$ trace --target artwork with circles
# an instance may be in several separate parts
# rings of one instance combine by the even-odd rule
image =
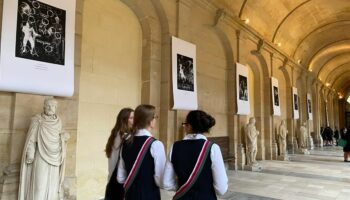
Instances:
[[[55,64],[64,65],[65,39],[66,11],[38,1],[28,0],[18,0],[17,21],[16,44],[16,57],[46,62]]]
[[[55,96],[69,97],[74,94],[75,32],[76,0],[3,0],[3,11],[1,36],[0,67],[0,91],[15,92],[44,95]]]

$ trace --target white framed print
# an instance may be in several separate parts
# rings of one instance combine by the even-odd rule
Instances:
[[[297,88],[293,87],[292,90],[292,94],[293,110],[293,115],[294,119],[299,119],[299,109],[298,94]]]
[[[239,63],[236,63],[236,88],[237,96],[236,94],[237,100],[236,99],[237,105],[237,114],[244,115],[249,115],[250,113],[249,93],[248,68],[245,66]]]
[[[309,93],[307,93],[307,104],[308,118],[309,120],[313,120],[312,107],[312,101],[311,94]]]
[[[75,14],[76,0],[71,0],[4,0],[3,11],[0,62],[0,91],[5,91],[57,96],[72,96],[74,92],[74,49],[75,27]]]
[[[172,37],[172,72],[173,94],[173,100],[174,102],[173,109],[180,110],[195,110],[198,108],[197,95],[196,69],[196,46],[193,44],[175,37]]]
[[[279,88],[278,81],[275,77],[271,77],[272,95],[273,114],[275,116],[281,116],[280,101]]]

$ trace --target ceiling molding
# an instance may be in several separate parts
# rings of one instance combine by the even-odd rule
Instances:
[[[310,64],[314,59],[316,55],[328,48],[334,45],[335,44],[339,43],[348,42],[350,43],[350,38],[348,39],[344,39],[332,42],[327,44],[323,46],[313,54],[310,58],[308,63],[305,63],[308,65],[306,65],[309,70]]]
[[[336,80],[331,77],[338,77],[338,76],[343,74],[344,72],[345,74],[350,72],[350,67],[349,69],[342,71],[341,74],[335,74],[337,75],[333,74],[332,73],[332,72],[329,73],[325,80],[325,82],[330,82],[328,81]],[[341,65],[343,66],[348,66],[350,63],[350,62],[348,63]]]
[[[330,64],[331,61],[334,60],[339,57],[343,56],[347,54],[349,54],[349,59],[350,57],[350,50],[349,48],[349,52],[345,52],[340,54],[336,54],[336,55],[328,59],[320,69],[317,74],[317,78],[319,76],[322,70],[326,65]]]
[[[307,38],[321,29],[322,29],[328,26],[332,26],[330,28],[340,23],[340,25],[349,24],[350,24],[350,20],[342,20],[340,21],[336,21],[325,24],[317,27],[306,35],[298,44],[294,51],[293,55],[293,59],[295,57],[296,53],[301,45]],[[329,29],[324,29],[327,30]]]
[[[331,87],[332,85],[334,89],[339,90],[338,88],[341,88],[337,86],[341,83],[340,82],[344,80],[344,78],[348,79],[350,82],[350,73],[345,73],[343,74],[342,74],[331,83]]]
[[[338,65],[331,70],[326,77],[325,81],[329,80],[328,79],[328,77],[329,77],[335,73],[335,71],[336,71],[345,66],[350,65],[350,64],[349,60],[348,62],[343,63],[339,65]],[[317,78],[321,78],[319,77],[321,74],[321,73],[325,67],[324,66],[326,65],[322,66],[321,71],[320,69],[317,75]],[[350,67],[349,68],[350,70]]]
[[[244,2],[243,2],[241,7],[239,13],[238,17],[241,18],[242,15],[245,7],[248,0],[244,0]]]
[[[284,23],[288,18],[290,16],[298,9],[304,5],[311,1],[312,0],[306,0],[306,1],[302,3],[297,6],[286,15],[279,24],[274,32],[272,40],[272,43],[276,42],[275,41],[276,36],[279,30]]]

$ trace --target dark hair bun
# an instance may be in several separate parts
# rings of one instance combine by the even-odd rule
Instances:
[[[215,125],[215,123],[216,123],[214,118],[205,112],[200,110],[195,110],[189,112],[186,118],[187,123],[188,123],[191,125],[193,133],[200,133],[209,132],[209,129]]]

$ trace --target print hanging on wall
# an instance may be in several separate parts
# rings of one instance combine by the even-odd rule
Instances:
[[[312,103],[311,94],[307,93],[307,103],[308,117],[309,120],[313,120],[312,111]]]
[[[248,73],[248,68],[245,66],[239,63],[236,63],[236,76],[237,84],[236,82],[237,88],[237,114],[245,115],[249,115],[250,113],[249,94]]]
[[[173,96],[174,104],[173,109],[184,110],[193,110],[198,108],[197,98],[196,67],[196,47],[195,45],[175,37],[172,37],[172,72],[173,92]]]
[[[279,91],[278,80],[276,78],[272,77],[271,76],[272,93],[272,99],[273,111],[273,115],[277,116],[281,116],[280,104]]]
[[[293,105],[293,115],[294,119],[299,119],[299,110],[298,95],[297,88],[293,87],[292,90],[292,97],[293,101],[292,99]]]
[[[0,67],[0,91],[6,91],[59,96],[72,96],[74,91],[74,49],[75,27],[75,0],[62,0],[58,1],[52,0],[4,0],[1,42]]]
[[[38,1],[26,0],[19,0],[18,3],[17,19],[16,42],[16,57],[46,62],[54,64],[64,65],[65,37],[66,11]]]

